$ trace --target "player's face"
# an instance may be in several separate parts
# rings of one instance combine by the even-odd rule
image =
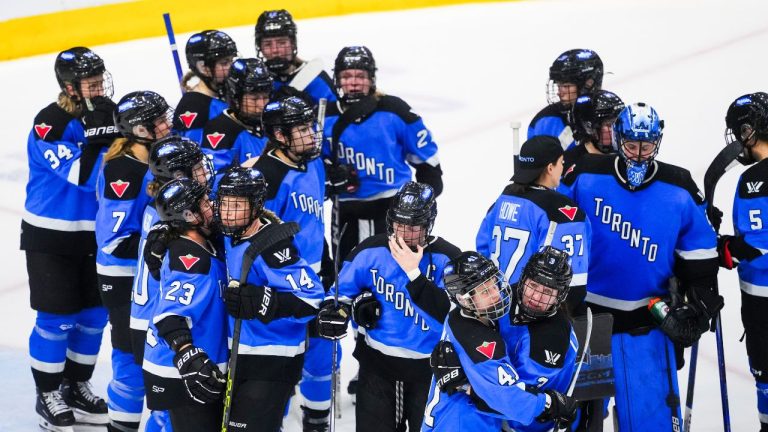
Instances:
[[[154,135],[156,141],[167,136],[171,133],[172,124],[171,119],[164,115],[154,120]]]
[[[203,186],[208,187],[213,174],[212,174],[211,170],[210,165],[207,160],[197,163],[192,169],[192,179],[196,181]]]
[[[598,133],[600,144],[604,146],[611,146],[612,142],[612,126],[616,119],[611,119],[613,120],[608,120],[602,123],[599,129]]]
[[[575,101],[577,97],[578,89],[576,84],[570,83],[561,82],[557,82],[557,91],[560,102],[564,105],[568,106],[572,105]]]
[[[558,181],[558,186],[559,184],[559,180],[562,176],[563,171],[564,167],[564,156],[560,156],[557,161],[552,164],[553,166],[553,177],[555,177]]]
[[[396,222],[393,225],[394,236],[397,237],[402,238],[406,245],[412,249],[418,246],[424,246],[426,243],[426,227],[418,225],[417,226],[401,224]]]
[[[222,196],[219,200],[219,211],[221,219],[221,224],[226,227],[235,228],[247,225],[250,221],[250,204],[249,199],[245,197],[227,196]]]
[[[482,284],[474,288],[472,292],[472,301],[477,312],[481,314],[491,312],[501,301],[501,295],[495,277],[486,281]]]
[[[104,76],[102,75],[95,76],[84,78],[80,80],[80,93],[83,98],[88,99],[96,97],[105,95]]]
[[[289,143],[290,151],[296,155],[301,155],[316,152],[317,148],[317,144],[315,138],[315,133],[312,127],[312,123],[309,123],[292,127],[290,141]]]
[[[638,141],[625,141],[622,146],[625,156],[629,159],[641,162],[650,158],[656,152],[656,144],[652,142]]]
[[[234,56],[228,56],[219,59],[215,61],[213,75],[214,80],[218,83],[223,83],[227,79],[230,68],[234,60]]]
[[[279,36],[275,37],[262,38],[260,49],[265,59],[270,60],[276,58],[290,59],[293,53],[293,44],[291,38],[287,36]]]
[[[341,87],[345,94],[352,94],[356,93],[361,94],[368,94],[372,84],[371,80],[367,71],[358,69],[349,69],[339,72],[339,78]]]
[[[532,310],[540,312],[546,312],[550,310],[552,306],[556,304],[558,291],[545,286],[531,279],[527,279],[525,282],[523,296],[523,305]]]
[[[247,93],[243,95],[241,103],[241,111],[245,114],[256,115],[260,115],[265,107],[269,100],[269,94],[265,93]]]
[[[210,226],[214,219],[214,215],[213,206],[208,197],[204,196],[201,200],[199,204],[201,212],[203,218],[202,225],[206,227]]]

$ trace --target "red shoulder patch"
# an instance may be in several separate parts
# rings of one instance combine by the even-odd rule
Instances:
[[[131,182],[125,182],[121,180],[118,180],[114,182],[110,182],[110,186],[114,192],[118,197],[122,198],[122,197],[129,186]]]
[[[187,111],[184,113],[179,115],[180,120],[181,120],[187,129],[189,129],[196,118],[198,114],[199,113]]]
[[[558,209],[558,210],[566,216],[569,220],[573,221],[578,210],[578,207],[565,206]]]
[[[218,132],[214,132],[216,133],[206,135],[206,138],[212,148],[216,149],[216,148],[224,137],[225,137],[225,134],[222,134]]]
[[[476,350],[485,356],[490,359],[493,359],[494,354],[496,345],[496,341],[488,342],[484,341],[480,346],[476,347]]]
[[[190,254],[185,255],[187,256],[179,256],[179,258],[186,269],[186,270],[190,270],[194,265],[196,263],[200,260],[200,258],[192,255]]]
[[[47,135],[51,130],[52,128],[53,127],[44,123],[40,123],[42,124],[34,125],[35,133],[38,135],[40,139],[45,139]]]

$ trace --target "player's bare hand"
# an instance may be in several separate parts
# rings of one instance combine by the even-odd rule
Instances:
[[[401,268],[407,273],[417,268],[423,256],[424,247],[420,245],[416,245],[416,251],[413,251],[405,242],[402,237],[389,236],[389,246],[392,256]]]

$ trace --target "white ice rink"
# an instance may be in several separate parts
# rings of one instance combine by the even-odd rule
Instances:
[[[768,41],[768,4],[763,0],[586,0],[565,0],[483,4],[299,21],[299,51],[303,58],[322,57],[328,70],[342,45],[364,44],[371,48],[377,60],[379,89],[406,99],[424,119],[439,146],[445,184],[434,231],[464,249],[473,248],[475,233],[485,212],[511,176],[512,146],[511,121],[522,121],[524,131],[533,115],[546,104],[545,87],[550,62],[564,50],[583,47],[597,50],[605,65],[604,87],[617,93],[626,102],[644,101],[655,107],[667,124],[658,159],[687,167],[700,186],[706,166],[723,145],[724,116],[728,105],[741,94],[768,89],[765,72]],[[0,81],[4,86],[0,133],[0,222],[0,238],[5,239],[0,250],[0,403],[0,432],[35,431],[34,389],[27,356],[27,340],[35,318],[29,307],[24,255],[18,249],[26,176],[26,139],[36,112],[54,100],[59,90],[53,72],[54,54],[0,63]],[[93,47],[104,59],[114,78],[116,99],[132,90],[149,89],[160,92],[171,102],[181,97],[165,37]],[[727,301],[723,316],[732,431],[758,430],[754,382],[748,370],[739,312],[740,300],[736,272],[721,271],[720,288]],[[722,431],[714,335],[706,334],[701,343],[693,421],[693,431]],[[726,214],[722,232],[730,234],[730,209],[739,168],[725,175],[718,189],[716,203]],[[254,56],[252,26],[223,29],[235,38],[242,56]],[[109,374],[109,337],[106,333],[94,381],[103,396]],[[343,415],[337,430],[354,430],[354,409],[343,391]],[[343,388],[356,367],[348,354],[343,366]],[[295,406],[286,430],[301,430]],[[684,368],[679,375],[684,400],[688,371]],[[130,25],[117,17],[114,25]],[[601,251],[593,251],[592,259],[600,259]],[[177,36],[182,45],[189,33]],[[156,12],[160,24],[162,10]]]

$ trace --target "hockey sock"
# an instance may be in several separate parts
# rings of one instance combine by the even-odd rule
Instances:
[[[29,340],[29,348],[32,372],[35,383],[42,393],[58,389],[62,381],[67,351],[68,338],[70,333],[75,327],[76,315],[63,315],[41,312],[37,312],[36,322]]]
[[[66,353],[66,363],[63,376],[74,382],[88,381],[92,376],[100,347],[104,328],[107,322],[107,310],[101,306],[82,310],[77,314],[75,327],[69,335]]]
[[[112,355],[112,364],[113,376],[108,386],[107,392],[108,400],[109,417],[112,422],[117,421],[125,425],[138,429],[143,407],[144,393],[142,370],[140,365],[135,364],[132,354],[113,348]]]

